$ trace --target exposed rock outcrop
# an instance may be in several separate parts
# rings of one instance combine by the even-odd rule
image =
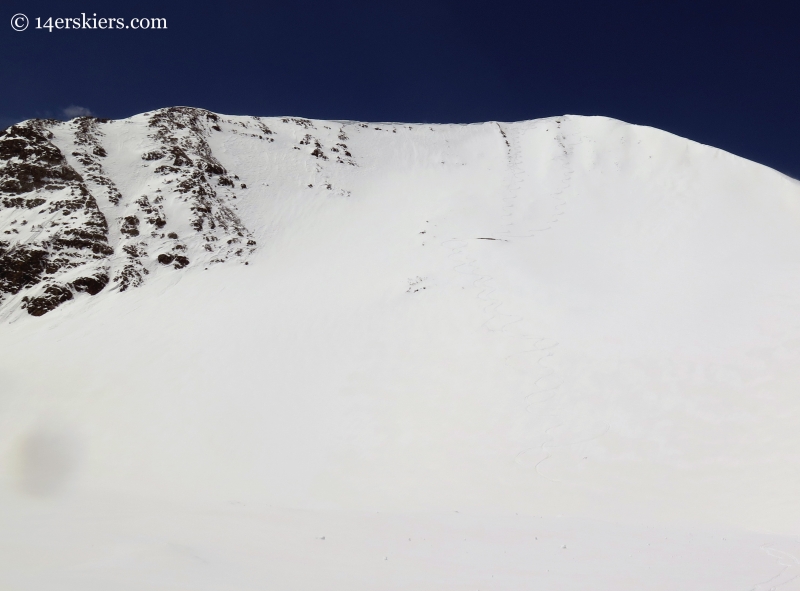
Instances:
[[[0,215],[3,223],[0,238],[0,305],[15,298],[32,315],[38,316],[71,299],[76,292],[98,293],[109,283],[108,257],[114,252],[108,241],[108,224],[83,178],[66,160],[63,153],[52,141],[53,135],[49,128],[59,122],[32,120],[0,131]]]
[[[0,131],[0,305],[5,310],[21,307],[37,317],[83,293],[94,295],[109,286],[122,291],[141,285],[149,274],[166,266],[179,271],[193,264],[209,265],[234,259],[246,260],[257,244],[235,210],[236,190],[245,186],[216,159],[208,143],[209,134],[219,131],[219,116],[201,109],[177,107],[147,113],[146,142],[142,147],[140,165],[116,165],[116,180],[107,162],[130,157],[105,145],[109,120],[83,116],[68,122],[49,120],[30,120]],[[269,143],[272,130],[255,118],[252,132]],[[143,166],[146,179],[133,187],[129,181],[133,166]]]

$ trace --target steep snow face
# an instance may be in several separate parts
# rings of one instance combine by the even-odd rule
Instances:
[[[8,587],[33,589],[47,577],[24,570],[38,551],[49,573],[64,573],[63,549],[82,567],[61,578],[84,590],[125,580],[202,589],[261,588],[264,581],[291,588],[414,588],[502,588],[766,589],[795,579],[800,561],[795,535],[800,527],[800,431],[800,184],[762,166],[666,133],[602,118],[562,117],[510,124],[408,125],[225,116],[179,107],[117,121],[30,122],[10,128],[0,140],[3,233],[0,428],[0,578]]]

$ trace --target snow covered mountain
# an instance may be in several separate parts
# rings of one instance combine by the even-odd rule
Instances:
[[[791,589],[800,583],[800,400],[800,183],[758,164],[657,130],[597,117],[568,116],[516,123],[445,125],[343,122],[228,116],[178,106],[119,120],[26,121],[0,134],[0,587],[18,589],[677,589]]]

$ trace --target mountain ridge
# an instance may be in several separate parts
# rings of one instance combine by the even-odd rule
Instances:
[[[204,266],[235,259],[245,263],[257,243],[237,212],[237,193],[246,187],[235,171],[229,172],[219,162],[207,142],[213,133],[221,133],[220,122],[226,124],[226,133],[244,133],[260,139],[266,145],[274,142],[274,133],[268,125],[293,125],[307,131],[329,123],[341,126],[333,145],[322,146],[320,139],[307,132],[292,148],[307,154],[317,162],[329,160],[340,164],[357,165],[346,144],[345,127],[383,130],[380,126],[403,129],[408,124],[316,121],[294,117],[271,118],[227,116],[192,107],[170,107],[115,121],[92,117],[80,117],[67,122],[36,119],[13,125],[0,132],[0,192],[7,219],[0,231],[0,308],[7,312],[17,307],[39,317],[82,293],[96,295],[106,289],[123,291],[141,285],[149,274],[164,265],[180,270],[192,264]],[[140,162],[127,162],[128,169],[112,175],[103,167],[109,161],[104,130],[128,126],[133,122],[146,126],[144,144],[136,147]],[[142,166],[152,175],[146,185],[122,194],[112,176],[129,176]],[[434,127],[429,124],[414,124],[415,128]],[[166,215],[164,200],[172,211]]]

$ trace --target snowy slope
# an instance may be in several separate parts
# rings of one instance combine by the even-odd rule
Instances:
[[[0,586],[18,589],[376,589],[766,589],[800,584],[800,430],[800,183],[759,165],[663,132],[602,118],[564,117],[509,124],[441,125],[374,124],[225,116],[179,107],[116,121],[26,122],[0,136],[3,244],[0,313]]]

